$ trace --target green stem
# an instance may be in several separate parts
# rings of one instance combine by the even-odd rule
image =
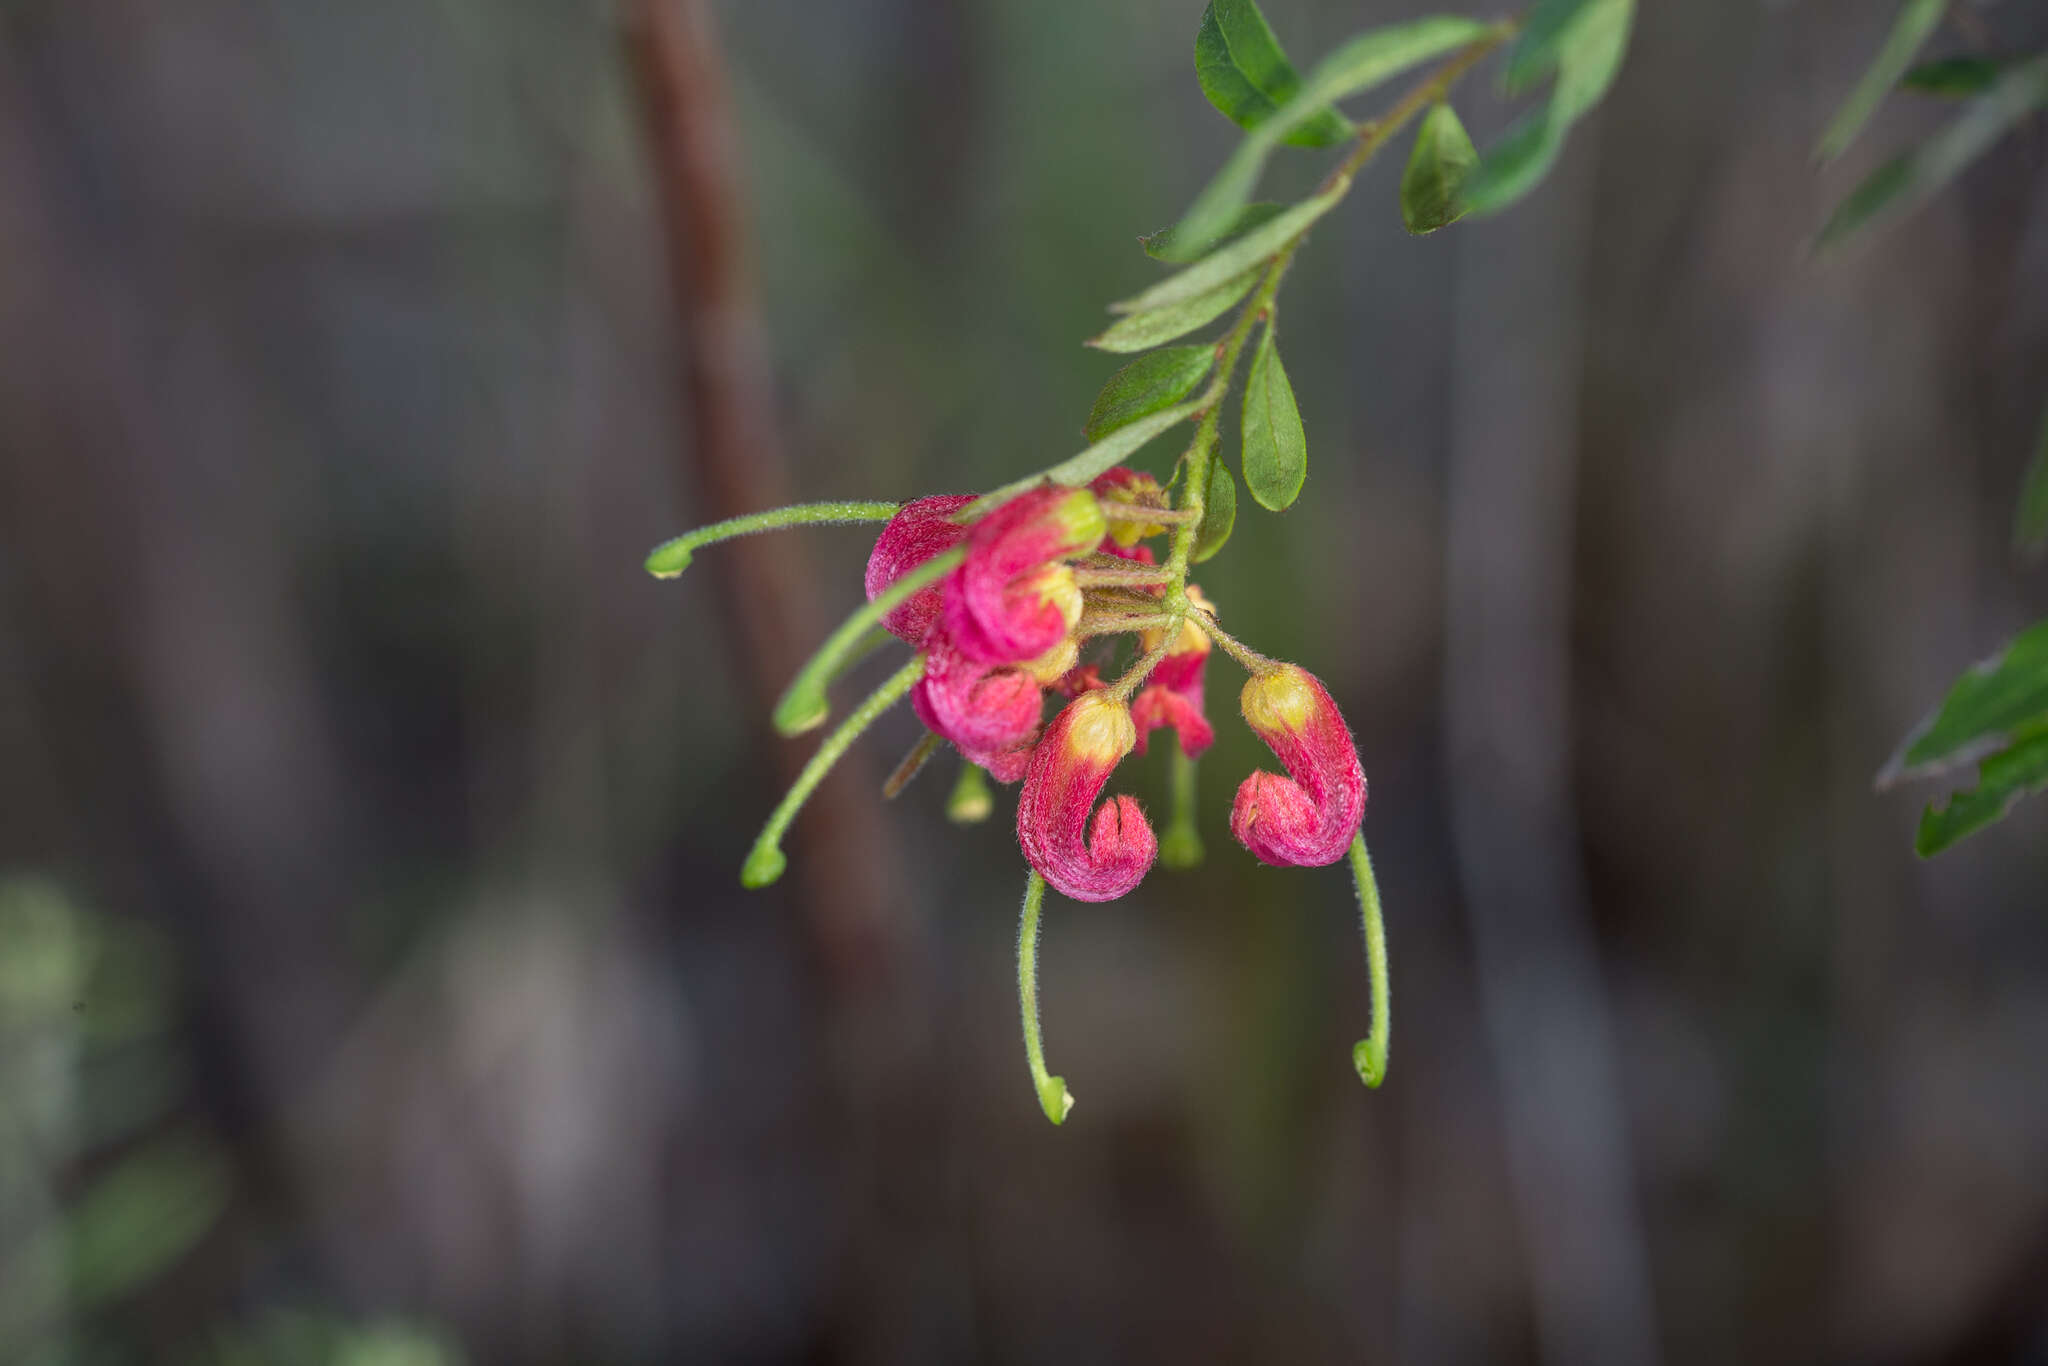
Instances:
[[[978,765],[970,761],[964,762],[946,805],[946,814],[949,821],[960,825],[976,824],[988,818],[993,811],[993,795],[988,785],[985,771]]]
[[[901,668],[872,693],[821,744],[769,818],[742,868],[741,885],[754,889],[771,884],[780,877],[788,864],[779,842],[804,803],[851,744],[869,726],[905,696],[924,674],[925,658],[919,654]]]
[[[1045,1065],[1039,1021],[1037,971],[1039,923],[1046,883],[1035,867],[1030,871],[1023,900],[1018,945],[1018,981],[1021,1017],[1027,1058],[1034,1086],[1045,1114],[1054,1125],[1063,1124],[1075,1101],[1061,1077],[1049,1075]]]
[[[690,565],[694,550],[709,544],[761,532],[794,526],[888,521],[898,510],[899,504],[873,501],[839,501],[795,505],[737,517],[700,527],[663,543],[650,552],[645,562],[646,571],[658,578],[676,578]]]
[[[885,781],[882,791],[885,800],[893,800],[915,779],[932,756],[945,741],[936,733],[927,731],[910,749]]]
[[[1369,1034],[1354,1046],[1353,1059],[1360,1078],[1368,1088],[1378,1088],[1387,1075],[1390,1026],[1390,991],[1388,957],[1379,895],[1371,862],[1361,830],[1356,835],[1348,853],[1360,906],[1371,993],[1371,1021]]]
[[[867,634],[887,612],[959,565],[965,557],[965,547],[954,547],[911,570],[843,622],[796,675],[776,705],[772,718],[776,730],[787,737],[802,733],[823,723],[830,714],[826,687],[847,665],[846,661]]]
[[[1187,870],[1199,866],[1205,856],[1196,816],[1197,762],[1187,755],[1176,737],[1171,761],[1170,778],[1171,813],[1168,827],[1159,840],[1159,861],[1171,870]]]

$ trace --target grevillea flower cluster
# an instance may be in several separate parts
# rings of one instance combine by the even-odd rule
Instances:
[[[784,522],[709,527],[657,550],[648,563],[657,574],[676,574],[695,545],[772,525],[887,518],[865,565],[866,606],[841,628],[792,685],[776,709],[777,726],[790,735],[818,727],[829,715],[824,686],[869,649],[893,639],[911,648],[911,658],[831,734],[763,831],[742,872],[746,886],[766,886],[784,871],[781,837],[818,781],[860,732],[905,696],[927,731],[885,789],[893,797],[938,748],[955,749],[963,767],[949,810],[957,819],[976,820],[991,809],[986,782],[1017,786],[1015,837],[1029,870],[1023,964],[1027,1047],[1045,1111],[1059,1123],[1072,1102],[1062,1080],[1044,1074],[1035,1010],[1035,937],[1044,886],[1084,903],[1115,900],[1137,888],[1161,857],[1161,841],[1136,794],[1106,791],[1123,761],[1165,731],[1175,744],[1176,867],[1201,860],[1192,812],[1192,767],[1216,739],[1203,688],[1210,654],[1219,645],[1250,673],[1239,699],[1244,721],[1271,749],[1284,772],[1254,771],[1242,778],[1229,826],[1246,851],[1270,866],[1323,866],[1362,852],[1366,781],[1350,730],[1326,687],[1304,669],[1263,657],[1222,630],[1212,601],[1185,576],[1202,510],[1181,505],[1151,476],[1116,465],[1079,487],[1047,480],[990,495],[940,494],[901,504],[818,504],[783,510]],[[1172,534],[1164,565],[1150,542]]]
[[[1276,513],[1294,503],[1307,475],[1307,437],[1278,348],[1278,288],[1312,225],[1344,199],[1360,170],[1411,121],[1424,122],[1400,189],[1403,217],[1412,232],[1431,232],[1467,213],[1498,211],[1533,184],[1565,131],[1606,88],[1625,42],[1633,0],[1582,0],[1531,26],[1440,15],[1361,33],[1304,77],[1293,70],[1252,0],[1212,5],[1195,44],[1205,95],[1251,133],[1173,229],[1144,240],[1148,255],[1184,268],[1110,309],[1119,319],[1088,344],[1111,353],[1142,353],[1110,379],[1087,418],[1088,447],[1053,467],[988,492],[931,495],[906,503],[817,503],[753,514],[694,531],[654,550],[646,565],[658,578],[680,574],[697,548],[730,537],[800,524],[882,522],[864,573],[867,604],[837,629],[791,682],[772,713],[778,731],[795,736],[829,720],[831,684],[871,650],[897,644],[909,658],[828,734],[769,819],[741,869],[745,886],[773,883],[787,866],[781,839],[824,774],[870,724],[906,697],[927,732],[883,786],[894,797],[938,750],[951,746],[962,764],[946,810],[960,823],[984,819],[996,806],[991,784],[1016,786],[1015,837],[1027,870],[1017,972],[1026,1058],[1044,1113],[1062,1123],[1073,1097],[1045,1065],[1037,1007],[1037,936],[1047,886],[1078,902],[1108,902],[1135,890],[1157,864],[1184,870],[1204,857],[1195,815],[1195,764],[1217,738],[1205,701],[1209,657],[1219,649],[1247,671],[1238,710],[1278,763],[1242,776],[1230,809],[1230,830],[1245,850],[1269,866],[1319,867],[1348,858],[1358,894],[1372,996],[1371,1029],[1352,1052],[1357,1074],[1375,1088],[1386,1073],[1389,1015],[1384,927],[1362,829],[1368,788],[1352,734],[1328,688],[1305,668],[1268,658],[1221,629],[1216,606],[1189,577],[1229,539],[1240,487],[1217,449],[1224,403],[1244,362],[1238,473],[1253,502]],[[1510,68],[1518,87],[1557,73],[1541,144],[1511,138],[1502,157],[1477,158],[1446,98],[1460,79],[1520,32]],[[1349,149],[1310,196],[1290,206],[1250,202],[1266,157],[1280,147],[1348,144]],[[1170,816],[1157,831],[1140,796],[1116,782],[1124,759],[1171,742]],[[1353,125],[1332,104],[1433,58],[1440,65],[1374,119]],[[1194,430],[1164,481],[1125,462],[1183,423]],[[1167,345],[1235,309],[1236,316],[1213,341]]]

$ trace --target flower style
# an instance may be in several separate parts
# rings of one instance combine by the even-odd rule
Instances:
[[[1128,707],[1108,692],[1088,692],[1070,702],[1050,725],[1032,755],[1018,804],[1017,833],[1026,859],[1048,883],[1072,899],[1094,902],[1113,900],[1134,888],[1151,867],[1157,852],[1157,840],[1135,797],[1119,793],[1090,813],[1113,768],[1135,747],[1136,731]]]
[[[956,545],[968,534],[968,528],[952,520],[953,515],[976,498],[973,494],[928,496],[903,505],[888,522],[875,543],[865,570],[865,593],[870,602],[904,574]],[[921,590],[882,616],[881,626],[911,645],[919,645],[942,613],[942,590],[936,583]]]
[[[1231,818],[1232,832],[1258,859],[1276,866],[1323,866],[1344,857],[1361,823],[1366,800],[1366,781],[1350,732],[1330,695],[1316,678],[1296,665],[1284,664],[1248,680],[1240,697],[1244,718],[1287,768],[1289,777],[1256,770],[1238,787]]]
[[[945,585],[942,623],[953,644],[970,658],[993,666],[1037,659],[1060,645],[1081,617],[1083,595],[1066,561],[1092,550],[1104,538],[1106,525],[1097,499],[1088,490],[1045,486],[1006,502],[971,527],[966,538],[967,557]]]
[[[1215,739],[1214,730],[1204,713],[1204,672],[1211,645],[1208,636],[1193,620],[1184,621],[1171,649],[1157,664],[1132,703],[1132,716],[1137,729],[1136,752],[1145,754],[1149,732],[1168,725],[1176,732],[1183,754],[1193,759],[1208,749]],[[1156,629],[1141,634],[1139,650],[1147,655],[1158,648],[1164,633]],[[1198,608],[1210,610],[1209,602],[1194,585],[1186,589],[1189,600]]]

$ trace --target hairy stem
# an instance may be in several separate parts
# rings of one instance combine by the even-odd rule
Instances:
[[[775,882],[786,868],[787,859],[780,847],[781,838],[809,796],[844,753],[864,730],[905,696],[924,674],[924,655],[914,657],[872,693],[822,743],[769,818],[742,868],[741,885],[754,889]]]
[[[1371,997],[1370,1032],[1354,1046],[1353,1059],[1360,1078],[1368,1088],[1377,1088],[1385,1078],[1388,1062],[1391,1011],[1388,957],[1379,895],[1370,858],[1361,831],[1356,834],[1348,852],[1361,912],[1361,925],[1366,951]]]
[[[1045,1065],[1039,1018],[1037,969],[1039,925],[1046,884],[1043,877],[1035,868],[1030,871],[1023,900],[1018,943],[1018,983],[1021,1019],[1028,1065],[1043,1112],[1055,1126],[1063,1123],[1075,1101],[1061,1077],[1050,1075]]]
[[[690,565],[695,549],[730,539],[795,526],[863,523],[889,520],[899,508],[896,503],[864,501],[839,501],[793,505],[734,517],[691,530],[656,547],[646,558],[645,569],[657,578],[676,578]]]

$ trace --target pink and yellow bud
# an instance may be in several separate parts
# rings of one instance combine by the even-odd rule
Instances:
[[[1080,618],[1082,595],[1065,561],[1092,550],[1103,538],[1105,525],[1099,504],[1088,490],[1048,486],[1021,496],[997,508],[968,531],[966,562],[946,581],[944,619],[948,635],[961,651],[985,664],[1000,665],[1035,659],[1056,646]]]
[[[1018,807],[1018,838],[1027,859],[1052,886],[1077,901],[1108,901],[1124,895],[1140,882],[1157,855],[1157,841],[1136,799],[1120,793],[1095,809],[1095,803],[1115,766],[1136,746],[1137,732],[1128,708],[1103,692],[1088,692],[1072,701],[1053,721],[1032,753]]]
[[[1097,477],[1090,486],[1100,502],[1107,522],[1107,537],[1116,548],[1129,549],[1139,541],[1167,530],[1167,524],[1146,520],[1146,511],[1164,509],[1167,501],[1164,491],[1153,476],[1118,466]]]
[[[936,495],[904,504],[884,527],[873,548],[865,572],[865,593],[870,602],[911,569],[950,549],[968,534],[968,528],[951,521],[952,515],[974,500],[974,495]],[[916,646],[943,611],[942,588],[936,584],[922,589],[884,615],[880,624],[894,635]]]
[[[1208,635],[1192,620],[1185,620],[1168,652],[1154,668],[1131,706],[1138,732],[1137,750],[1146,753],[1148,733],[1162,727],[1174,728],[1183,752],[1190,758],[1199,756],[1214,742],[1214,731],[1204,712],[1204,668],[1212,646]],[[1141,634],[1140,649],[1147,653],[1157,650],[1164,641],[1164,630],[1154,629]],[[1190,585],[1186,594],[1200,609],[1213,610],[1198,588]]]
[[[1232,810],[1232,831],[1249,851],[1266,863],[1283,866],[1322,866],[1343,858],[1363,817],[1368,789],[1352,736],[1333,700],[1317,679],[1297,666],[1285,665],[1272,672],[1250,678],[1241,695],[1244,718],[1287,768],[1288,777],[1258,770],[1247,777],[1239,788]]]

